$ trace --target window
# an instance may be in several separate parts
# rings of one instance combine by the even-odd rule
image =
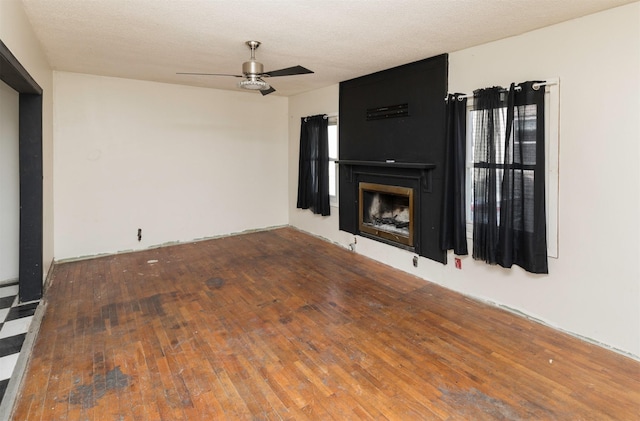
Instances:
[[[466,179],[466,201],[467,207],[466,212],[468,237],[471,237],[474,214],[474,206],[473,202],[474,192],[474,178],[477,172],[482,170],[476,168],[476,159],[474,155],[475,141],[478,137],[481,129],[479,119],[483,110],[473,110],[473,101],[469,101],[467,127],[467,153],[466,166],[467,170]],[[496,132],[501,134],[501,138],[493,154],[494,162],[500,162],[504,153],[504,135],[506,128],[506,115],[507,111],[506,106],[496,110],[495,118],[498,125],[495,129]],[[495,188],[498,195],[498,203],[500,200],[500,185],[498,184],[501,177],[499,176],[496,180]],[[498,209],[498,221],[499,219],[499,207]],[[500,168],[497,173],[500,173]]]
[[[558,204],[558,138],[559,116],[559,87],[557,79],[548,79],[545,87],[539,89],[545,89],[545,159],[546,163],[545,176],[547,239],[547,256],[558,258],[557,208]],[[473,100],[469,100],[467,108],[466,187],[466,203],[467,237],[472,239],[473,233],[473,184],[474,176],[478,170],[474,164],[474,141],[477,137],[478,131],[477,122],[480,112],[473,109]],[[499,130],[503,138],[500,147],[495,149],[496,162],[501,162],[498,158],[504,154],[504,135],[506,127],[506,107],[497,109],[497,121],[500,126]],[[525,127],[536,122],[524,120]],[[496,186],[498,194],[501,186]],[[499,221],[500,209],[497,209]],[[525,148],[528,142],[524,142]]]
[[[338,120],[337,116],[328,116],[328,134],[329,172],[328,170],[329,178],[329,187],[330,205],[338,207],[338,165],[336,162],[338,159]]]

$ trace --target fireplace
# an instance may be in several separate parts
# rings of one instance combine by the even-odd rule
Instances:
[[[368,238],[410,251],[422,256],[441,262],[445,261],[446,255],[440,248],[438,240],[439,202],[436,198],[442,195],[440,185],[434,178],[436,164],[420,163],[373,161],[339,160],[340,168],[340,194],[339,221],[341,230]]]
[[[340,121],[339,130],[339,230],[358,235],[404,249],[438,262],[446,263],[447,253],[441,249],[439,236],[444,184],[446,105],[443,99],[447,95],[448,55],[437,56],[341,82],[339,104]],[[367,216],[373,202],[388,202],[376,217]],[[370,183],[380,186],[398,186],[401,190],[381,188],[361,183]]]
[[[377,239],[403,246],[410,249],[414,248],[414,188],[364,182],[359,182],[359,212],[358,217],[360,233],[366,236],[371,236]]]

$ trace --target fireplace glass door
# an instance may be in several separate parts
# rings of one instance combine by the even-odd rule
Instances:
[[[384,240],[411,247],[414,247],[414,206],[413,189],[405,187],[359,182],[359,232]]]

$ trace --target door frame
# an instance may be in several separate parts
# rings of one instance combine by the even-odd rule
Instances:
[[[41,299],[43,290],[43,172],[42,149],[42,89],[0,39],[0,80],[19,93],[19,171],[20,179],[19,274],[19,302],[25,302]]]

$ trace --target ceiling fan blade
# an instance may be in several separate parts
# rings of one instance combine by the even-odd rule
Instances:
[[[291,67],[272,71],[266,72],[261,76],[271,76],[269,77],[285,76],[314,73],[314,72],[299,65]]]
[[[260,90],[261,94],[264,96],[276,91],[273,87],[269,87],[268,89]]]
[[[214,76],[222,76],[239,77],[241,78],[245,76],[241,75],[225,74],[200,73],[180,72],[178,72],[175,74],[182,75],[195,75]]]

